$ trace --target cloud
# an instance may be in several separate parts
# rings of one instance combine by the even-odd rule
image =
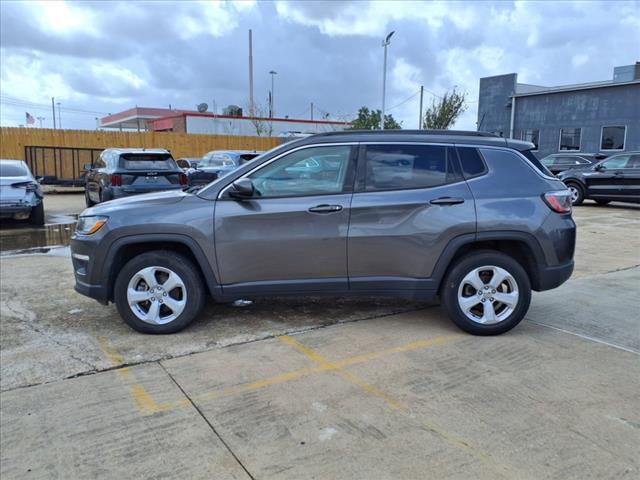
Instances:
[[[275,87],[276,113],[310,118],[312,101],[315,117],[326,114],[348,120],[362,105],[380,109],[382,76],[382,39],[391,29],[396,31],[388,50],[387,109],[407,127],[416,127],[419,105],[418,88],[425,85],[425,105],[455,86],[467,93],[472,103],[456,126],[460,128],[475,128],[479,77],[516,72],[521,82],[554,85],[610,79],[613,67],[640,60],[640,9],[637,2],[407,2],[403,1],[289,2],[167,2],[0,2],[0,40],[2,96],[39,104],[45,117],[52,95],[66,106],[93,112],[114,112],[134,105],[191,108],[203,101],[220,107],[235,103],[246,107],[248,95],[247,52],[247,29],[253,29],[255,98],[266,106],[270,82],[269,70],[276,70]],[[14,125],[24,121],[24,106],[14,101],[2,103],[0,123]],[[95,114],[69,112],[65,125],[92,128]]]

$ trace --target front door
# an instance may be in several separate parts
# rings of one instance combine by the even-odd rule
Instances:
[[[625,196],[624,187],[628,180],[627,175],[630,172],[627,166],[631,159],[632,155],[628,154],[620,154],[603,161],[598,164],[598,170],[584,176],[587,187],[588,197],[596,199],[600,198],[607,199],[615,199]]]
[[[215,217],[215,245],[221,283],[226,294],[294,292],[306,292],[347,289],[347,236],[355,168],[354,148],[351,144],[350,145],[308,146],[285,154],[249,173],[246,177],[252,181],[256,193],[251,198],[239,200],[231,198],[225,189],[216,204]]]
[[[467,184],[458,172],[456,153],[453,147],[418,144],[370,144],[365,146],[358,169],[358,186],[352,201],[348,244],[350,289],[355,290],[386,291],[395,290],[431,290],[436,288],[431,276],[441,253],[452,239],[463,234],[475,234],[476,217],[473,197]]]

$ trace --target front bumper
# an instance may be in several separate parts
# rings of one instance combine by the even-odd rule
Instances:
[[[95,234],[90,236],[81,235],[74,233],[71,238],[70,244],[72,265],[74,270],[75,284],[74,289],[79,293],[94,299],[101,303],[107,305],[109,298],[109,292],[100,267],[102,263],[101,259],[104,253],[99,247],[100,242],[106,232],[100,231]]]
[[[104,305],[108,305],[108,295],[107,288],[101,285],[94,285],[86,283],[79,279],[77,274],[76,276],[76,283],[74,287],[75,291],[81,294],[94,299],[100,303]]]

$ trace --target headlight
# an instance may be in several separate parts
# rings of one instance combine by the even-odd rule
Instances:
[[[104,216],[81,216],[78,220],[76,227],[76,232],[80,234],[86,235],[90,235],[98,231],[107,221],[108,217]]]

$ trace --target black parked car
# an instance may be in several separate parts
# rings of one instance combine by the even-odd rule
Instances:
[[[602,159],[606,158],[606,155],[596,154],[580,154],[559,153],[549,155],[540,161],[555,175],[563,171],[571,169],[581,169],[588,168]]]
[[[630,152],[614,155],[598,163],[590,168],[581,170],[571,170],[561,173],[557,176],[565,183],[571,192],[573,205],[579,205],[586,199],[594,199],[598,204],[605,205],[612,201],[618,201],[636,203],[640,203],[640,152]]]
[[[259,156],[263,152],[249,151],[226,151],[219,150],[209,152],[204,155],[196,167],[188,171],[189,183],[190,186],[203,186],[221,177]]]
[[[166,149],[133,149],[111,148],[103,151],[94,164],[85,164],[85,198],[87,206],[92,206],[98,203],[137,194],[166,190],[182,190],[188,186],[188,180],[186,175]]]

